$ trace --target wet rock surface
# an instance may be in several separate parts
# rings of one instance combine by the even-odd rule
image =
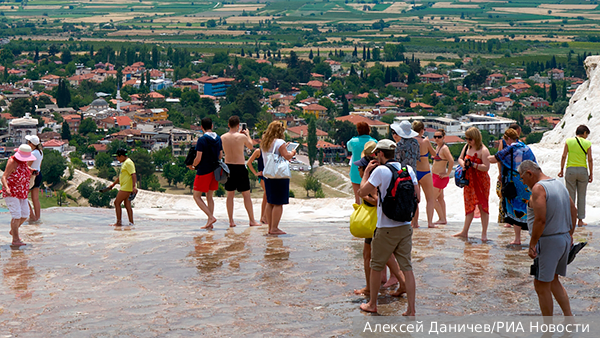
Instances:
[[[43,223],[22,225],[21,237],[29,245],[16,249],[9,245],[8,227],[10,215],[0,213],[0,223],[5,224],[0,247],[0,268],[2,272],[0,287],[0,322],[5,334],[16,336],[166,336],[321,335],[334,336],[349,333],[355,317],[368,316],[357,308],[366,298],[353,295],[353,290],[364,287],[362,264],[363,240],[351,237],[346,223],[293,220],[283,220],[281,228],[289,234],[277,237],[266,235],[266,226],[251,228],[244,225],[229,229],[223,219],[217,223],[214,231],[199,230],[206,220],[157,220],[136,218],[136,227],[113,228],[114,211],[88,208],[66,209],[45,211]],[[417,280],[417,314],[422,315],[537,315],[539,309],[529,270],[530,261],[525,250],[528,236],[524,236],[524,246],[509,246],[514,231],[491,223],[488,233],[491,242],[483,243],[478,239],[481,224],[475,220],[468,241],[450,237],[463,226],[455,222],[440,229],[417,229],[413,237],[413,265]],[[576,230],[575,241],[588,240],[589,244],[569,267],[567,278],[563,279],[575,315],[599,314],[600,274],[598,263],[597,226],[592,225]],[[388,296],[394,289],[385,289],[380,296],[379,315],[398,316],[406,309],[406,299]]]

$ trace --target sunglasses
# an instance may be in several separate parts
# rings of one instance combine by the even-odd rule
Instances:
[[[436,139],[441,139],[444,137],[441,135],[434,135],[433,137]]]
[[[465,140],[467,141],[471,141],[474,139],[466,137]]]

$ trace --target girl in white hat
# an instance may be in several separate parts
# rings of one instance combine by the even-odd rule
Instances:
[[[31,175],[31,171],[27,162],[36,160],[36,157],[32,155],[32,151],[29,145],[23,144],[17,149],[15,149],[16,153],[8,160],[7,165],[1,180],[2,184],[2,193],[12,217],[10,234],[13,236],[12,245],[17,246],[26,245],[21,240],[18,232],[19,228],[29,216],[29,204],[27,199]]]
[[[30,188],[33,207],[30,204],[30,214],[29,221],[34,222],[39,220],[41,215],[41,207],[39,197],[39,193],[42,182],[41,168],[41,164],[43,159],[43,149],[39,137],[35,135],[29,135],[25,137],[28,142],[28,145],[33,149],[32,154],[36,159],[32,162],[29,163],[29,165],[32,170],[32,176],[34,179],[34,185]]]

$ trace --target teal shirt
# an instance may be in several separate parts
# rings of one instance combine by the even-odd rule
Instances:
[[[357,136],[348,141],[347,146],[347,150],[352,153],[350,177],[352,183],[359,184],[361,183],[361,178],[356,165],[354,165],[354,162],[360,160],[362,151],[364,150],[364,146],[368,141],[372,141],[377,142],[377,140],[368,135],[360,135],[362,136]]]

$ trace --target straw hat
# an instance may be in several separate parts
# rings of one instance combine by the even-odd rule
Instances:
[[[363,157],[372,155],[373,152],[377,144],[375,141],[369,141],[365,143],[363,151],[361,153],[361,158]]]
[[[33,161],[36,160],[36,157],[32,155],[32,150],[30,146],[26,144],[21,144],[18,149],[15,149],[16,152],[14,156],[17,160],[25,162],[29,161]]]

